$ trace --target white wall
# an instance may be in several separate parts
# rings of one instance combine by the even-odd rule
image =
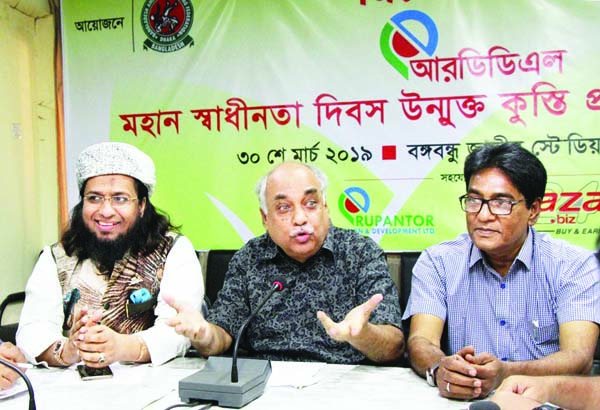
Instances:
[[[0,0],[0,55],[2,59],[0,67],[0,146],[1,205],[0,220],[0,300],[10,293],[24,289],[38,254],[43,245],[55,242],[59,236],[58,217],[58,186],[57,179],[56,133],[53,66],[54,18],[49,14],[47,1],[36,0],[20,1]],[[11,7],[17,2],[17,8]]]

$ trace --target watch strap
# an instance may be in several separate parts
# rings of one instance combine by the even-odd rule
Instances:
[[[427,382],[430,386],[435,387],[437,386],[436,374],[439,367],[439,363],[436,363],[436,364],[432,366],[426,370],[426,378]]]

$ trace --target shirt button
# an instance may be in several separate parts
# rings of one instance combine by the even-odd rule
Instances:
[[[105,304],[104,302],[103,308],[104,306],[104,310],[109,310],[110,308],[110,304],[111,303],[107,302]]]
[[[501,360],[503,361],[507,361],[508,360],[507,357],[502,357]]]
[[[504,283],[503,283],[500,285],[501,289],[505,289],[506,288],[506,284]]]
[[[505,320],[501,320],[500,323],[501,326],[505,326],[506,322]]]

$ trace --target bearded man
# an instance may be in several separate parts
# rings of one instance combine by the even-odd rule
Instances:
[[[104,367],[118,361],[162,363],[186,352],[191,342],[164,323],[177,312],[162,300],[166,294],[182,298],[199,310],[203,296],[203,282],[201,268],[191,242],[177,231],[167,216],[159,213],[150,201],[156,183],[154,163],[149,156],[129,144],[108,142],[93,145],[84,150],[78,158],[76,173],[81,200],[72,211],[70,222],[59,243],[44,248],[28,282],[17,337],[17,344],[30,362],[65,367],[80,361],[91,367]]]

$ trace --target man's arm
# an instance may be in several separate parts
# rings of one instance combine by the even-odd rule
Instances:
[[[16,336],[17,344],[28,360],[35,364],[45,359],[44,353],[48,350],[52,351],[52,345],[62,338],[62,326],[64,317],[63,308],[62,291],[58,278],[56,265],[49,247],[44,247],[43,251],[35,265],[26,287],[26,298],[21,313],[18,331]],[[50,361],[50,365],[57,365]]]
[[[439,365],[435,376],[438,389],[442,396],[457,399],[469,399],[480,396],[482,392],[481,388],[482,382],[476,378],[476,372],[474,366],[465,360],[466,356],[474,353],[473,347],[468,346],[451,356],[446,356],[440,347],[444,324],[443,320],[436,316],[427,314],[416,314],[411,317],[411,327],[408,342],[408,352],[411,363],[416,372],[424,378],[427,369],[437,364]]]
[[[369,238],[362,238],[357,242],[360,246],[353,253],[354,263],[349,263],[352,267],[350,271],[357,275],[354,301],[356,305],[347,313],[342,321],[338,323],[333,322],[325,312],[317,312],[317,317],[326,330],[330,337],[337,341],[347,342],[373,362],[387,362],[395,360],[401,357],[404,351],[405,345],[404,335],[401,329],[401,311],[397,289],[390,276],[389,269],[383,250],[373,241]]]
[[[599,333],[598,325],[594,323],[585,321],[564,322],[559,328],[560,351],[537,360],[513,362],[504,362],[503,378],[512,375],[550,375],[573,374],[588,374],[591,369],[593,362],[593,356]]]
[[[166,321],[178,313],[163,300],[165,295],[176,296],[178,302],[184,302],[199,310],[204,296],[204,287],[201,267],[192,244],[186,236],[179,236],[170,251],[165,262],[163,277],[161,281],[155,311],[156,319],[153,326],[136,334],[144,343],[149,353],[149,357],[154,365],[159,365],[178,355],[184,355],[190,344],[188,339],[177,334],[171,327],[167,326]]]
[[[444,321],[437,316],[425,314],[417,314],[411,317],[410,335],[407,343],[407,347],[410,361],[413,368],[421,377],[425,377],[426,370],[440,362],[441,358],[445,356],[444,352],[441,349],[441,338],[443,331]]]
[[[376,294],[363,304],[356,307],[349,312],[342,322],[335,323],[322,311],[317,312],[317,316],[328,333],[330,337],[337,341],[350,343],[350,344],[374,362],[388,362],[399,358],[402,354],[404,350],[404,337],[402,331],[396,327],[391,325],[384,325],[372,324],[368,322],[370,314],[377,306],[384,297],[380,294]]]
[[[177,333],[187,337],[191,340],[192,345],[204,356],[209,356],[221,354],[228,350],[232,342],[231,336],[222,328],[205,320],[200,311],[189,304],[176,301],[170,297],[165,297],[166,302],[178,312],[175,317],[168,319],[167,324],[173,327]]]
[[[10,342],[0,343],[0,357],[7,361],[11,362],[14,364],[26,361],[25,357],[19,349]],[[10,387],[19,376],[16,372],[9,368],[0,364],[0,390]]]
[[[473,364],[477,372],[477,377],[483,381],[483,389],[485,396],[507,377],[511,375],[533,375],[588,374],[593,362],[593,354],[598,337],[598,326],[594,323],[583,321],[575,321],[562,324],[559,328],[560,336],[560,351],[537,360],[510,362],[503,362],[493,355],[486,353],[466,356],[466,359]]]
[[[523,402],[523,408],[531,409],[530,402],[535,401],[541,403],[548,402],[564,408],[575,410],[591,410],[600,408],[600,377],[554,376],[542,377],[520,376],[511,376],[502,383],[492,400],[500,405],[502,409],[517,409]]]

